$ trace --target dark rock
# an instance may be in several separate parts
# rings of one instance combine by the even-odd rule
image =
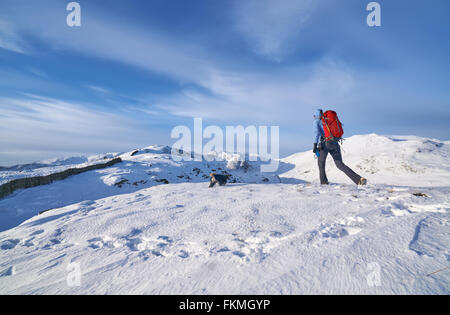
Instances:
[[[169,181],[166,179],[156,179],[155,181],[159,183],[169,184]]]
[[[136,150],[132,152],[130,156],[135,156],[138,152],[139,154],[139,150]]]
[[[420,192],[415,192],[417,193],[413,193],[414,196],[421,197],[429,198],[429,196],[425,194]]]
[[[73,168],[65,170],[61,172],[56,173],[45,176],[28,177],[16,179],[6,183],[0,186],[0,199],[5,197],[11,194],[15,191],[19,189],[23,189],[30,188],[42,185],[46,185],[51,183],[55,181],[63,180],[71,176],[80,174],[88,171],[101,169],[113,166],[115,164],[122,162],[121,158],[115,158],[105,163],[101,163],[87,166],[80,168]]]

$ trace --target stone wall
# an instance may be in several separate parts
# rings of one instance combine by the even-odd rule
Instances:
[[[110,167],[118,163],[122,162],[122,158],[116,158],[104,163],[90,165],[85,167],[68,169],[61,172],[56,173],[44,176],[29,177],[16,179],[6,183],[0,186],[0,199],[5,197],[11,194],[15,191],[20,189],[24,189],[49,184],[55,181],[63,180],[73,175],[77,175],[88,171],[101,169],[105,168]]]

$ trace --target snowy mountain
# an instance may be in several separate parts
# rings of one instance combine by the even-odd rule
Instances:
[[[332,184],[324,187],[318,185],[317,165],[312,152],[297,153],[280,161],[280,170],[275,174],[260,174],[258,162],[241,162],[235,156],[225,154],[222,162],[176,162],[171,157],[169,147],[153,146],[131,152],[50,160],[27,165],[0,169],[0,186],[19,178],[43,176],[73,168],[89,166],[112,158],[121,158],[122,162],[106,168],[86,172],[46,185],[16,191],[0,200],[0,294],[10,293],[57,294],[71,293],[124,294],[225,294],[394,293],[449,294],[450,234],[450,142],[416,137],[386,137],[372,134],[352,137],[343,142],[343,161],[369,180],[369,186],[356,187],[336,169],[330,157],[327,166],[328,177]],[[231,183],[224,187],[208,188],[209,172],[229,174]],[[79,281],[71,281],[75,270]]]
[[[342,146],[342,151],[344,162],[353,168],[356,172],[369,179],[372,184],[406,185],[419,187],[424,186],[441,186],[448,187],[450,183],[450,142],[411,136],[380,136],[375,134],[354,136],[345,140]],[[295,154],[283,160],[287,164],[294,164],[295,168],[291,171],[286,172],[283,176],[303,179],[307,181],[316,181],[318,177],[318,166],[313,162],[314,156],[309,152]],[[329,178],[340,183],[352,183],[345,175],[336,168],[330,156],[326,170]]]

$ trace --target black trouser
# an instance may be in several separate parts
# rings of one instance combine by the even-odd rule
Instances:
[[[328,181],[325,170],[326,160],[329,152],[333,158],[337,168],[343,172],[356,184],[360,183],[361,176],[357,174],[347,166],[343,162],[341,153],[340,146],[337,142],[331,141],[325,141],[321,143],[320,152],[320,156],[318,159],[319,170],[320,174],[320,178],[321,184],[328,184]]]

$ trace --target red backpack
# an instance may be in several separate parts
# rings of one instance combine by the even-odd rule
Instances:
[[[341,122],[340,122],[336,112],[334,111],[329,110],[324,113],[322,117],[322,122],[326,140],[330,140],[334,138],[341,139],[344,133]]]

